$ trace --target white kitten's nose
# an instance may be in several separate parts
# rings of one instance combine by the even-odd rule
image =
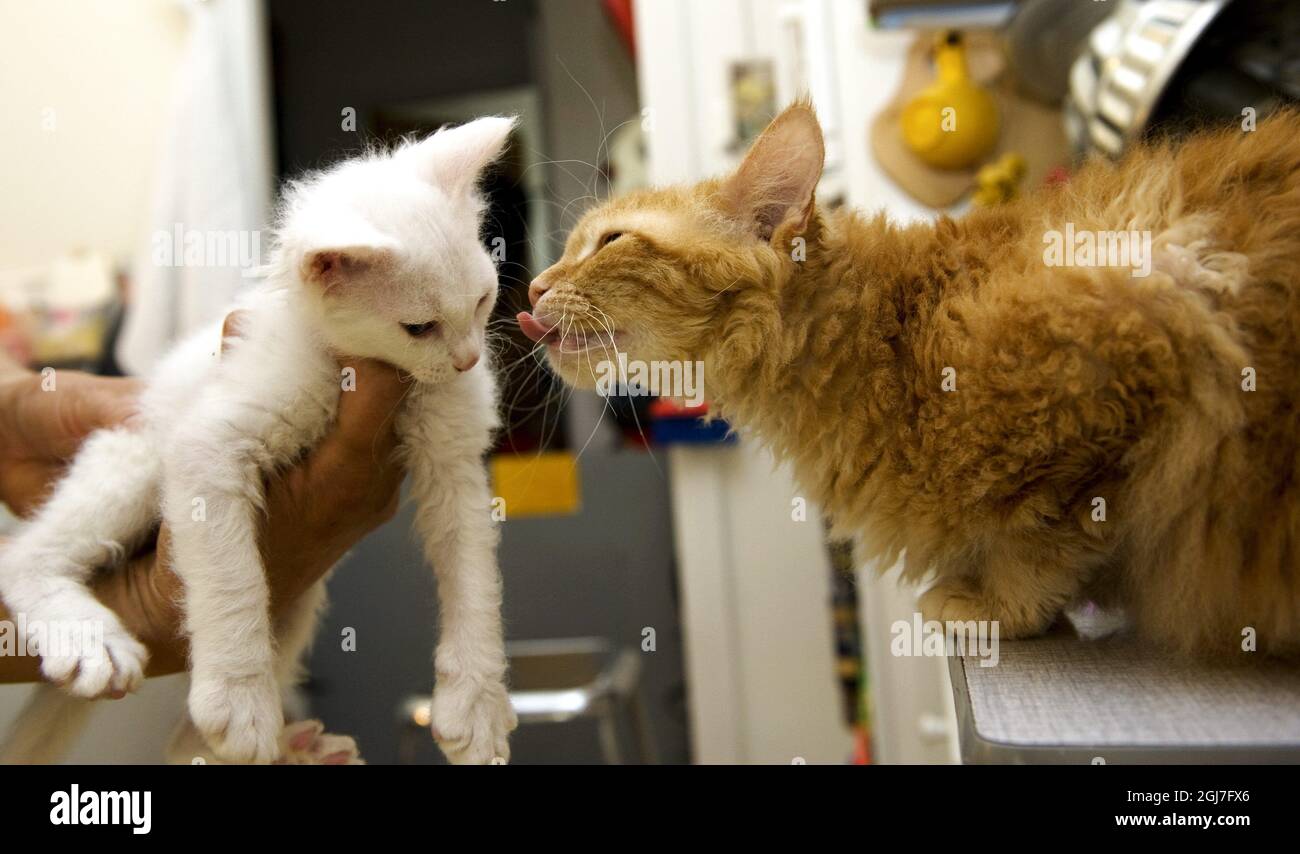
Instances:
[[[479,350],[476,349],[453,353],[452,363],[458,372],[465,372],[470,370],[479,362],[481,354]]]

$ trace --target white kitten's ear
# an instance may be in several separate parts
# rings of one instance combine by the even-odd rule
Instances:
[[[304,255],[300,268],[300,274],[303,281],[326,290],[346,284],[380,267],[391,257],[386,251],[368,247],[354,246],[311,250]]]
[[[420,175],[453,196],[468,195],[473,189],[483,169],[502,153],[517,122],[515,117],[494,117],[481,118],[456,127],[443,129],[422,141],[403,150],[399,156],[409,158]]]
[[[724,182],[721,189],[724,206],[760,239],[768,241],[779,227],[792,222],[795,233],[803,232],[813,213],[815,188],[822,174],[825,152],[822,132],[811,104],[800,99],[774,119],[753,144],[736,173]]]
[[[303,281],[326,290],[346,283],[383,266],[392,260],[398,246],[397,242],[363,221],[348,217],[331,217],[325,222],[319,222],[302,244],[299,274]]]

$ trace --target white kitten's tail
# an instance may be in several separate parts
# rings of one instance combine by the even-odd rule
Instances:
[[[12,725],[0,750],[0,764],[52,764],[61,760],[83,730],[92,710],[93,700],[74,697],[49,684],[39,684]]]

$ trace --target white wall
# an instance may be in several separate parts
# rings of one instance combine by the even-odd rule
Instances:
[[[173,71],[180,57],[185,35],[183,9],[173,0],[0,0],[0,54],[5,70],[0,76],[0,100],[5,114],[4,133],[0,141],[0,236],[0,272],[39,269],[73,248],[99,249],[117,262],[128,263],[142,243],[151,192],[151,178],[169,104]]]
[[[0,288],[18,285],[72,249],[96,249],[122,265],[128,264],[145,240],[155,159],[163,138],[174,74],[184,43],[186,18],[175,0],[0,0],[0,101],[5,115],[0,155]],[[69,759],[75,761],[155,762],[184,700],[185,677],[150,680],[139,696],[101,705],[86,736]],[[25,686],[0,686],[0,733],[6,728],[30,689]]]

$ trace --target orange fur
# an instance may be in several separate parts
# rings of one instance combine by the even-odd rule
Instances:
[[[1260,650],[1286,656],[1300,651],[1300,113],[1280,111],[1246,134],[1236,128],[1138,149],[1118,165],[1091,161],[1067,185],[960,218],[903,226],[847,210],[827,212],[812,202],[823,142],[811,106],[800,101],[775,120],[734,176],[613,199],[587,214],[571,234],[563,258],[539,278],[543,307],[573,328],[614,328],[631,359],[704,359],[706,391],[727,418],[792,463],[799,482],[827,511],[839,532],[855,535],[870,555],[903,556],[906,575],[936,579],[921,608],[936,619],[998,619],[1007,638],[1040,633],[1068,604],[1087,598],[1126,606],[1145,635],[1183,651],[1239,650],[1245,628],[1256,630]],[[1117,267],[1047,267],[1043,235],[1068,223],[1078,230],[1142,229],[1151,233],[1155,268],[1143,279]],[[594,356],[551,350],[551,363],[569,382],[590,387]],[[1242,390],[1245,368],[1254,368],[1258,390]],[[1106,521],[1092,521],[1096,498],[1106,499]],[[943,391],[944,368],[955,369],[956,391]],[[611,232],[624,236],[593,252],[598,237]],[[807,258],[791,257],[801,237]]]

